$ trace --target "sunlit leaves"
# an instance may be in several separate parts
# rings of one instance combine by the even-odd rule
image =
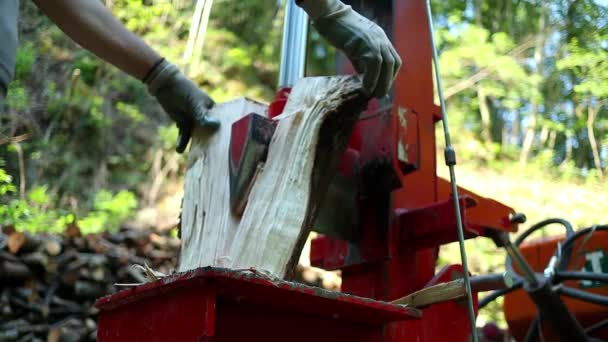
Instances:
[[[566,46],[566,56],[557,62],[558,69],[563,70],[570,70],[579,78],[579,82],[572,87],[576,93],[602,98],[605,101],[608,96],[608,35],[600,36],[594,34],[594,39],[586,44],[587,46],[583,47],[578,39],[574,39]]]

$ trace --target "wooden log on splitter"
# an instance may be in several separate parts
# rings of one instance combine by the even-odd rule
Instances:
[[[241,216],[231,211],[229,193],[229,149],[232,123],[251,113],[266,114],[266,105],[244,98],[216,105],[208,114],[220,120],[221,128],[212,134],[201,129],[194,132],[191,149],[188,156],[184,198],[181,216],[181,236],[182,242],[178,271],[184,271],[209,266],[243,269],[254,268],[280,278],[289,277],[297,264],[302,249],[353,129],[354,124],[368,101],[363,94],[359,76],[303,78],[293,87],[283,113],[275,118],[277,125],[269,145],[266,161],[257,172]]]

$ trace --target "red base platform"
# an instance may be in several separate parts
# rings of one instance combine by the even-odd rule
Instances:
[[[96,306],[100,309],[98,341],[302,341],[383,341],[384,327],[392,322],[421,318],[417,310],[359,297],[285,281],[275,281],[255,271],[237,271],[215,268],[203,268],[171,276],[158,281],[131,288],[98,300]]]

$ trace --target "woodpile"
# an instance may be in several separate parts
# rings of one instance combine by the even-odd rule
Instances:
[[[69,226],[63,236],[49,235],[35,235],[16,231],[6,226],[0,234],[0,341],[92,341],[96,339],[96,320],[97,312],[93,305],[97,298],[116,292],[128,286],[149,281],[144,267],[167,274],[172,273],[177,262],[176,258],[180,244],[179,239],[171,237],[168,233],[159,233],[124,228],[117,232],[83,236],[77,226]]]

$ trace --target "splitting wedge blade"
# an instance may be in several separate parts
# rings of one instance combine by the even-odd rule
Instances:
[[[257,174],[265,162],[267,157],[269,145],[276,128],[276,121],[255,113],[251,113],[232,124],[229,153],[229,166],[230,204],[232,212],[236,215],[241,216],[247,203],[250,190],[254,183]]]

